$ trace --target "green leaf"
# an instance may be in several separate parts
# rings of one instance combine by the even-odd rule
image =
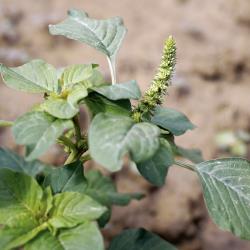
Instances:
[[[115,56],[117,52],[126,33],[126,29],[123,25],[122,19],[118,17],[108,19],[104,20],[100,20],[89,18],[86,12],[73,9],[68,12],[68,18],[62,22],[56,25],[50,25],[49,30],[52,35],[62,35],[68,38],[76,40],[87,44],[91,46],[100,51],[109,57]]]
[[[137,165],[138,170],[144,178],[154,185],[159,186],[160,186],[164,185],[167,174],[169,168],[174,162],[173,154],[171,148],[170,144],[165,140],[161,139],[161,143],[159,148],[153,156],[153,157],[143,162],[137,164]]]
[[[177,136],[184,134],[187,130],[191,130],[195,128],[195,127],[184,114],[180,112],[173,109],[160,107],[157,107],[152,118],[152,122],[157,125],[169,131],[173,134]]]
[[[71,229],[65,229],[60,231],[58,236],[54,236],[48,231],[44,232],[39,235],[25,246],[25,250],[38,250],[36,249],[43,250],[83,250],[104,250],[104,245],[102,236],[95,222],[87,222]]]
[[[83,193],[87,185],[86,180],[84,177],[83,172],[83,167],[81,162],[77,161],[62,167],[54,168],[48,176],[47,175],[44,182],[44,186],[51,186],[53,193],[59,193],[69,191],[78,192]]]
[[[118,205],[124,206],[128,204],[133,199],[139,199],[143,198],[143,195],[139,193],[135,193],[131,194],[127,193],[118,193],[114,184],[110,178],[106,176],[103,176],[99,171],[93,170],[91,170],[87,172],[85,176],[87,180],[87,186],[83,193],[85,193],[101,204],[105,206]]]
[[[145,250],[177,250],[175,247],[158,236],[152,233],[147,231],[144,229],[131,229],[123,231],[120,235],[119,235],[115,237],[111,243],[110,247],[107,249],[112,250],[140,250],[138,249]]]
[[[33,60],[23,65],[18,67],[8,67],[0,63],[0,70],[3,79],[6,85],[17,90],[34,93],[54,92],[58,92],[58,85],[56,69],[52,65],[48,64],[42,60]]]
[[[89,147],[91,155],[95,161],[101,164],[109,170],[112,171],[118,171],[122,166],[124,156],[128,153],[133,161],[137,163],[147,160],[153,156],[159,147],[159,139],[158,137],[160,133],[158,127],[146,122],[135,124],[131,118],[122,116],[100,113],[93,120],[90,126],[89,135]]]
[[[54,193],[59,193],[67,191],[73,191],[86,194],[103,205],[110,208],[113,205],[126,205],[133,199],[141,199],[144,195],[137,193],[130,194],[128,193],[118,193],[114,184],[110,178],[102,175],[99,171],[91,170],[87,172],[84,177],[82,164],[79,160],[79,162],[75,162],[59,168],[55,168],[45,179],[44,186],[51,186]],[[98,220],[104,220],[103,225],[109,218],[112,212],[108,211]]]
[[[27,161],[22,157],[18,155],[10,150],[6,149],[4,149],[0,147],[0,169],[3,168],[7,168],[12,170],[16,172],[21,172],[34,177],[42,172],[47,172],[51,171],[54,167],[45,164],[40,161],[36,160],[31,161]]]
[[[76,86],[72,88],[72,89],[69,93],[67,99],[68,103],[78,108],[78,112],[79,110],[78,103],[88,95],[88,92],[85,86],[80,85],[76,85]]]
[[[12,226],[18,223],[22,224],[26,219],[31,225],[37,224],[37,220],[36,220],[39,215],[40,211],[43,206],[41,203],[43,196],[43,192],[41,188],[35,180],[31,177],[21,173],[14,172],[8,169],[0,169],[0,224]]]
[[[53,116],[57,118],[64,119],[69,119],[73,117],[79,112],[79,108],[76,107],[70,104],[67,100],[60,98],[53,97],[49,97],[41,106],[42,110],[46,111],[48,113]]]
[[[22,245],[26,243],[32,239],[42,231],[43,231],[47,228],[47,224],[45,223],[43,224],[38,226],[33,229],[27,230],[26,228],[22,228],[18,227],[14,228],[5,227],[4,229],[0,230],[0,246],[2,250],[12,249]]]
[[[54,205],[51,211],[50,210],[50,215],[51,219],[47,222],[55,228],[73,227],[82,223],[86,221],[95,220],[99,218],[106,210],[106,208],[98,203],[88,196],[86,195],[75,192],[64,192],[54,196]]]
[[[37,237],[30,241],[25,245],[24,250],[51,250],[65,250],[61,244],[61,243],[55,235],[51,235],[53,234],[49,231],[45,231],[41,233],[37,236]]]
[[[13,122],[12,121],[0,120],[0,128],[3,127],[9,127],[13,125]]]
[[[194,163],[200,163],[204,161],[204,159],[203,159],[201,151],[197,149],[186,149],[182,147],[178,146],[175,145],[174,148],[175,153],[179,156],[181,156],[193,162]]]
[[[131,104],[129,100],[124,100],[112,101],[98,94],[94,93],[90,93],[86,99],[84,101],[88,108],[91,112],[93,116],[97,115],[99,113],[108,113],[122,115],[129,116],[131,111]]]
[[[12,128],[16,142],[19,144],[29,145],[33,145],[33,150],[29,154],[26,159],[28,160],[32,160],[38,157],[44,153],[56,140],[64,131],[64,130],[72,128],[73,124],[71,120],[62,120],[56,119],[48,114],[38,111],[36,111],[27,113],[20,117],[16,120],[14,125]]]
[[[226,159],[221,159],[208,161],[201,163],[196,166],[197,172],[200,178],[203,188],[205,201],[210,214],[216,224],[222,229],[230,231],[240,238],[250,240],[250,230],[249,226],[250,222],[250,162],[244,159],[238,158],[228,158]]]
[[[109,85],[105,86],[101,86],[92,88],[94,90],[98,93],[102,95],[111,100],[130,99],[138,99],[141,97],[141,93],[136,81],[134,80],[130,81],[125,83]]]
[[[86,80],[92,76],[93,72],[94,65],[89,65],[80,64],[76,65],[72,65],[64,69],[64,70],[60,78],[60,81],[63,87],[63,89],[66,89],[75,84],[83,81]]]

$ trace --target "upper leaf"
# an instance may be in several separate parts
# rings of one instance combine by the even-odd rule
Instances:
[[[157,107],[152,118],[152,122],[157,125],[169,131],[173,134],[177,136],[184,134],[187,130],[191,130],[195,128],[195,127],[189,120],[185,115],[180,112],[173,109],[160,107]]]
[[[166,140],[162,139],[161,143],[159,148],[153,156],[153,157],[143,162],[137,164],[138,171],[140,172],[142,176],[154,185],[159,186],[160,186],[164,185],[166,176],[169,168],[174,162],[173,154],[171,148],[169,144]]]
[[[106,97],[111,100],[130,99],[138,99],[141,97],[141,93],[136,81],[134,80],[130,81],[125,83],[117,84],[102,86],[103,85],[91,88],[94,90],[98,93]]]
[[[6,85],[17,90],[34,93],[54,92],[58,92],[58,87],[57,74],[56,70],[52,65],[48,64],[42,60],[33,60],[23,65],[18,67],[8,67],[0,63],[0,71],[2,75],[4,81]]]
[[[140,250],[138,249],[145,250],[177,250],[176,248],[169,243],[164,240],[160,237],[159,236],[147,231],[144,229],[130,229],[124,231],[119,235],[114,238],[108,250]]]
[[[73,124],[71,120],[62,120],[56,119],[48,114],[39,111],[30,112],[25,114],[17,119],[12,129],[14,134],[15,139],[18,144],[31,145],[33,146],[26,159],[28,160],[32,160],[38,157],[44,153],[56,140],[64,131],[64,130],[72,128]]]
[[[75,192],[64,192],[54,196],[54,205],[50,213],[50,218],[48,222],[51,225],[55,228],[73,227],[86,221],[95,220],[99,218],[107,209],[101,205],[88,196],[86,195]]]
[[[87,222],[71,229],[65,229],[61,230],[57,236],[53,235],[48,231],[42,233],[38,235],[35,239],[30,242],[25,246],[25,250],[48,250],[52,249],[59,250],[104,250],[104,244],[102,236],[95,222]]]
[[[208,161],[201,163],[196,166],[197,172],[200,178],[203,188],[206,204],[210,214],[216,224],[218,224],[220,228],[230,231],[242,239],[250,239],[250,229],[248,225],[250,224],[250,162],[244,159],[238,158],[230,158],[226,159],[221,159]]]
[[[111,171],[118,171],[122,166],[123,161],[122,160],[125,154],[129,153],[131,157],[136,163],[144,161],[152,157],[159,147],[159,137],[160,131],[157,126],[145,122],[135,124],[130,117],[100,113],[92,121],[89,131],[89,147],[91,155],[96,161],[104,166]]]
[[[86,80],[91,77],[94,71],[93,71],[94,66],[93,65],[89,65],[80,64],[76,65],[72,65],[64,69],[64,70],[60,78],[60,82],[64,90],[75,84],[83,81]]]
[[[105,54],[109,57],[115,56],[126,33],[126,29],[124,26],[121,18],[117,17],[104,20],[100,20],[89,18],[86,12],[73,9],[68,12],[68,18],[62,22],[56,25],[50,25],[49,30],[52,35],[62,35],[68,38],[76,40],[87,44],[91,46]]]
[[[4,149],[0,147],[0,168],[7,168],[12,170],[16,172],[21,172],[31,176],[35,176],[40,173],[43,172],[48,172],[52,170],[52,166],[47,165],[37,160],[31,161],[27,161],[22,157],[18,155],[10,150],[6,149]]]
[[[45,102],[40,105],[41,109],[45,111],[51,115],[57,118],[64,119],[69,119],[73,117],[79,112],[79,108],[72,105],[66,100],[61,98],[49,97]]]

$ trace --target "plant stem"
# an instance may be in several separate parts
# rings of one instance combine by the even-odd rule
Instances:
[[[76,140],[77,141],[81,140],[81,129],[79,121],[77,114],[74,118],[73,116],[73,121],[75,130]]]
[[[116,84],[116,73],[114,59],[112,59],[112,58],[108,56],[107,58],[108,62],[111,75],[112,85],[115,84]]]
[[[190,164],[185,163],[183,162],[175,161],[175,164],[179,166],[187,169],[192,171],[196,171],[195,166]]]

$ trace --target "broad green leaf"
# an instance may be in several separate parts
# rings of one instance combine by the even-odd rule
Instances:
[[[13,122],[4,120],[0,120],[0,128],[3,127],[11,127],[13,124]]]
[[[56,140],[64,131],[64,130],[72,128],[73,124],[71,120],[62,120],[56,119],[48,114],[43,112],[35,111],[27,113],[20,117],[16,120],[14,125],[12,128],[16,142],[19,144],[29,145],[33,145],[33,149],[29,154],[26,159],[28,160],[32,160],[38,157],[44,153]]]
[[[41,106],[42,110],[46,111],[48,113],[53,116],[57,118],[64,119],[69,119],[73,117],[79,112],[79,108],[76,107],[71,104],[65,99],[61,98],[49,97]]]
[[[87,185],[87,182],[83,174],[83,167],[81,162],[77,160],[77,162],[72,163],[62,167],[54,168],[48,176],[47,175],[44,182],[44,186],[51,186],[53,193],[59,193],[68,191],[72,191],[76,192],[83,193]]]
[[[182,147],[178,146],[175,145],[174,148],[175,153],[179,156],[181,156],[187,159],[188,159],[194,163],[200,163],[204,161],[204,159],[203,159],[201,151],[197,149],[186,149]]]
[[[153,156],[159,147],[159,138],[160,131],[157,126],[146,122],[135,124],[131,118],[123,116],[100,113],[93,120],[90,126],[89,135],[89,147],[91,155],[93,159],[111,171],[117,171],[122,168],[123,158],[126,154],[129,154],[132,160],[137,163],[147,160]]]
[[[48,222],[51,225],[55,228],[73,227],[82,223],[86,221],[95,220],[99,218],[106,210],[106,208],[95,201],[93,199],[86,195],[75,192],[64,192],[54,196],[54,205],[50,213],[50,218]]]
[[[104,20],[100,20],[89,18],[86,12],[73,9],[68,12],[68,18],[62,22],[58,24],[49,26],[49,30],[52,35],[62,35],[68,38],[76,40],[87,44],[91,46],[100,51],[109,57],[115,56],[117,52],[126,33],[126,29],[123,25],[122,19],[118,17],[108,19]]]
[[[3,79],[6,85],[17,90],[34,93],[54,92],[58,92],[58,85],[56,69],[52,65],[48,64],[42,60],[33,60],[23,65],[18,67],[8,67],[0,63],[0,70]]]
[[[26,224],[26,226],[31,225],[37,225],[37,219],[43,207],[41,201],[43,198],[43,192],[41,188],[35,180],[31,177],[21,173],[14,172],[8,169],[0,169],[0,224],[12,226],[18,224],[21,228],[21,225]]]
[[[173,154],[171,148],[170,144],[167,141],[162,139],[161,143],[159,148],[153,156],[153,157],[143,162],[137,164],[138,171],[142,174],[141,175],[151,183],[156,186],[160,186],[164,185],[166,176],[169,168],[174,162]]]
[[[101,204],[105,206],[118,205],[124,206],[128,204],[133,199],[139,199],[143,198],[143,195],[139,193],[118,193],[114,184],[110,178],[106,176],[104,176],[98,171],[94,170],[90,170],[85,174],[87,181],[87,186],[84,192],[95,200],[96,200]]]
[[[7,246],[17,238],[26,233],[28,231],[23,228],[4,228],[0,230],[0,249],[2,250],[6,250],[11,248]]]
[[[72,65],[64,69],[64,70],[60,78],[60,81],[63,87],[63,89],[66,89],[75,84],[81,82],[90,78],[93,73],[93,67],[95,65],[89,65],[80,64],[76,65]]]
[[[46,177],[44,182],[44,186],[51,186],[54,193],[58,193],[68,191],[73,191],[86,194],[103,205],[109,208],[113,205],[126,205],[133,199],[141,199],[144,195],[137,193],[130,194],[126,193],[118,193],[116,189],[114,184],[110,178],[102,175],[99,171],[92,170],[87,172],[84,177],[82,164],[79,160],[79,162],[75,162],[60,168],[56,168]],[[102,226],[109,218],[112,212],[107,211],[98,221],[102,220]]]
[[[102,95],[111,100],[130,99],[138,99],[141,97],[141,93],[136,81],[134,80],[130,81],[125,83],[109,85],[96,87],[92,88],[94,90],[98,93]]]
[[[78,108],[78,112],[79,110],[78,103],[88,95],[88,92],[85,86],[81,85],[77,85],[71,89],[69,93],[67,99],[68,103]]]
[[[250,226],[249,228],[250,220],[250,162],[244,159],[238,158],[228,158],[226,159],[210,160],[196,165],[197,172],[201,181],[203,188],[205,201],[210,214],[216,224],[222,229],[230,231],[240,238],[250,240]]]
[[[53,168],[54,167],[45,164],[40,161],[36,160],[31,161],[27,161],[22,157],[18,155],[12,151],[7,149],[4,149],[0,147],[0,169],[3,168],[7,168],[12,170],[16,172],[21,172],[31,176],[35,176],[43,172],[50,172]]]
[[[65,90],[67,91],[67,95],[66,97],[54,96],[50,96],[45,102],[40,105],[41,110],[45,111],[51,115],[57,118],[64,119],[70,119],[76,115],[79,111],[79,107],[78,103],[88,95],[88,92],[85,86],[84,86],[80,84],[76,85],[69,90]]]
[[[173,109],[160,107],[157,107],[152,118],[152,122],[157,125],[169,131],[173,134],[177,136],[184,134],[187,130],[191,130],[195,128],[195,127],[184,114],[180,112]]]
[[[66,250],[62,245],[58,238],[49,231],[48,230],[41,233],[35,238],[27,243],[24,248],[24,250]]]
[[[38,226],[32,229],[29,229],[21,227],[12,228],[6,227],[5,228],[0,230],[0,249],[3,250],[13,249],[17,247],[21,246],[31,240],[42,231],[43,231],[47,228],[47,224],[45,223],[43,224]]]
[[[25,246],[25,250],[54,250],[104,250],[104,244],[102,236],[95,222],[87,222],[71,229],[64,229],[59,232],[58,236],[54,236],[48,231],[44,232],[39,235]]]
[[[87,79],[82,82],[83,86],[87,87],[85,88],[90,88],[95,86],[99,86],[103,84],[105,84],[105,80],[103,76],[98,70],[94,69],[93,72],[93,74]]]
[[[176,248],[166,241],[164,240],[160,237],[159,236],[147,231],[144,229],[129,229],[124,231],[119,235],[114,238],[109,247],[108,250],[177,250]]]
[[[131,111],[131,104],[129,100],[124,100],[112,101],[98,94],[94,93],[90,93],[86,99],[84,101],[88,108],[91,112],[93,116],[94,116],[99,113],[108,113],[122,115],[129,116]]]

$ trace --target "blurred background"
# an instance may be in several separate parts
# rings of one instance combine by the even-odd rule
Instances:
[[[87,11],[92,17],[105,18],[116,16],[122,16],[129,31],[118,56],[118,77],[120,82],[136,78],[143,91],[149,85],[161,58],[162,44],[170,34],[176,38],[178,49],[178,62],[173,83],[164,105],[183,111],[198,128],[176,140],[182,146],[202,149],[205,159],[234,155],[250,158],[250,98],[250,0],[159,0],[155,1],[149,0],[104,0],[0,0],[0,62],[12,67],[22,64],[33,58],[40,58],[58,67],[76,63],[98,63],[106,77],[110,77],[105,57],[91,48],[61,37],[53,37],[48,34],[48,24],[58,22],[66,17],[66,11],[70,8],[77,8]],[[111,222],[103,232],[108,240],[124,228],[133,227],[144,227],[153,231],[176,245],[182,250],[243,250],[250,249],[250,243],[240,240],[228,233],[220,231],[208,217],[204,204],[200,185],[194,173],[175,167],[170,170],[164,188],[156,189],[126,168],[121,172],[112,176],[117,183],[119,190],[123,192],[143,191],[149,194],[147,198],[139,202],[135,201],[125,208],[115,207]],[[0,81],[0,119],[13,120],[41,100],[41,96],[23,94],[7,88]],[[0,145],[19,151],[8,129],[1,129],[0,134]],[[43,160],[57,164],[62,164],[61,148],[53,147]]]

